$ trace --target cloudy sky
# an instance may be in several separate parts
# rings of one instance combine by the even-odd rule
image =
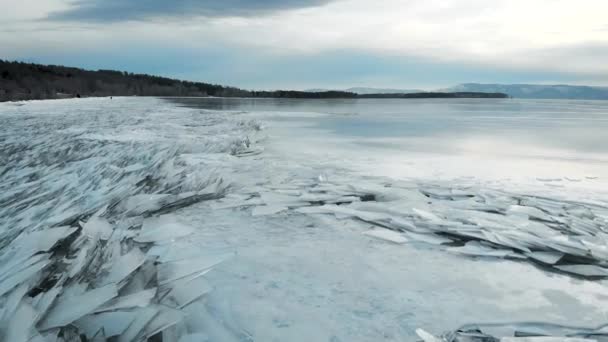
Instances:
[[[84,67],[125,70],[260,89],[292,88],[296,89],[365,86],[432,89],[467,82],[502,83],[564,83],[608,86],[608,0],[164,0],[0,0],[0,59],[6,59]]]

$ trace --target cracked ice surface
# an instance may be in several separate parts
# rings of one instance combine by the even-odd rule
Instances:
[[[220,239],[240,246],[244,267],[231,264],[212,273],[220,279],[229,279],[211,296],[238,297],[226,304],[219,298],[212,305],[260,339],[296,340],[303,333],[315,340],[397,340],[415,340],[417,326],[440,332],[465,323],[530,321],[589,327],[569,330],[549,325],[526,323],[503,329],[488,329],[480,324],[481,332],[474,336],[475,325],[464,326],[463,331],[442,336],[441,341],[493,341],[492,332],[498,337],[551,334],[558,340],[602,339],[605,329],[596,328],[606,322],[604,304],[606,297],[607,195],[605,154],[588,164],[559,159],[560,152],[550,151],[548,162],[528,156],[484,161],[478,158],[456,158],[451,153],[420,157],[398,144],[413,161],[396,168],[392,159],[403,150],[377,148],[367,143],[317,128],[337,115],[284,112],[280,110],[254,115],[266,123],[265,164],[241,194],[232,194],[210,208],[251,215],[246,228],[229,235],[235,224],[218,219]],[[601,127],[608,109],[605,105],[589,104]],[[475,166],[505,167],[500,177],[475,170]],[[249,312],[242,302],[269,309]],[[355,126],[357,119],[340,119],[342,124]],[[445,165],[428,164],[428,159],[443,160]],[[436,175],[436,168],[448,173],[453,169],[454,175]],[[263,246],[253,246],[263,234]],[[331,111],[347,111],[338,104]],[[243,284],[242,278],[260,285]],[[310,318],[318,313],[324,321]],[[276,330],[263,329],[271,323]],[[273,258],[286,259],[275,263]]]
[[[163,340],[260,341],[369,341],[374,340],[485,341],[522,334],[580,338],[604,339],[606,317],[607,221],[606,197],[595,178],[572,182],[569,188],[549,186],[560,181],[550,173],[533,177],[536,183],[487,179],[438,177],[418,163],[419,173],[410,176],[377,170],[388,163],[369,146],[363,151],[349,140],[312,127],[311,122],[326,120],[327,114],[268,112],[262,108],[252,112],[183,108],[164,100],[120,98],[30,102],[20,107],[2,104],[0,117],[9,129],[1,131],[0,232],[0,290],[0,334],[35,339],[83,334],[92,339],[140,340],[161,333]],[[516,321],[524,324],[482,325],[488,323]],[[434,337],[459,326],[460,330]],[[527,324],[538,321],[555,324]]]
[[[171,213],[185,206],[224,197],[230,182],[200,155],[236,158],[243,153],[252,154],[250,135],[257,131],[251,126],[231,117],[180,110],[157,99],[120,99],[110,102],[99,98],[80,101],[51,101],[29,102],[19,108],[5,103],[0,108],[2,127],[0,134],[0,271],[0,341],[66,340],[79,335],[97,341],[113,338],[122,341],[142,340],[160,334],[167,335],[166,340],[203,332],[194,323],[186,324],[184,317],[212,289],[201,277],[217,264],[232,256],[230,251],[203,250],[196,243],[200,227],[187,226]],[[188,314],[197,319],[204,308]],[[148,253],[161,247],[162,253]],[[179,246],[179,251],[173,250],[171,246]]]

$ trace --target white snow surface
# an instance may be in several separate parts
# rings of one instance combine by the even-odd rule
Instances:
[[[372,150],[358,150],[349,142],[275,112],[212,110],[182,107],[171,101],[153,98],[104,98],[27,102],[22,105],[0,104],[0,315],[0,339],[17,336],[22,340],[39,340],[41,336],[83,334],[98,341],[111,337],[120,341],[141,340],[161,333],[163,340],[254,341],[457,341],[461,336],[486,333],[508,341],[536,339],[507,339],[522,331],[576,341],[599,334],[608,317],[608,222],[607,191],[591,175],[562,189],[550,185],[558,178],[546,173],[508,180],[476,175],[463,179],[460,167],[451,178],[420,170],[409,178],[393,171],[377,172],[380,158]],[[322,118],[325,114],[301,113],[300,118]],[[30,318],[16,326],[15,317]],[[480,332],[473,331],[469,323],[479,324]],[[524,322],[554,323],[529,326]]]

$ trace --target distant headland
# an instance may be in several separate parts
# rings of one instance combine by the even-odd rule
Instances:
[[[68,98],[75,97],[120,96],[202,97],[206,96],[221,97],[278,98],[319,99],[343,98],[347,99],[368,98],[386,99],[391,98],[413,99],[430,98],[508,98],[508,94],[496,92],[473,92],[469,91],[439,92],[358,94],[354,92],[344,91],[295,91],[291,90],[257,91],[246,90],[238,88],[207,83],[186,81],[149,75],[110,70],[100,70],[94,71],[77,68],[53,65],[46,65],[6,61],[0,60],[0,102],[9,101]]]

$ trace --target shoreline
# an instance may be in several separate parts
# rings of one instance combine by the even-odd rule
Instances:
[[[511,99],[507,94],[499,93],[467,92],[442,92],[387,94],[382,93],[376,94],[355,94],[355,96],[346,96],[324,97],[320,95],[317,97],[309,97],[307,92],[294,92],[298,94],[291,96],[257,96],[249,97],[227,96],[173,96],[151,95],[117,95],[95,96],[65,96],[53,98],[12,99],[6,100],[0,100],[0,103],[9,103],[30,101],[51,100],[76,99],[85,98],[142,97],[167,98],[217,98],[226,99],[230,98],[245,99],[293,99],[330,100],[353,99],[446,99]]]

